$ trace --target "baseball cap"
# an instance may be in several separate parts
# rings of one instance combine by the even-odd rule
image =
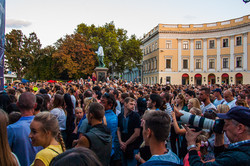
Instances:
[[[218,93],[222,94],[222,90],[219,88],[215,88],[217,89],[212,90],[212,92],[220,92]]]
[[[250,127],[250,109],[246,107],[240,106],[236,106],[232,108],[226,113],[218,113],[217,116],[222,119],[233,119],[240,123],[241,123],[249,127]]]

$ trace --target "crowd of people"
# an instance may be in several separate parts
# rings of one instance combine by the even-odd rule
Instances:
[[[250,165],[250,85],[169,85],[162,85],[158,84],[150,85],[119,80],[107,80],[107,82],[97,82],[89,78],[85,80],[79,80],[68,83],[16,83],[5,85],[5,89],[0,94],[0,165],[13,166],[19,165],[24,166],[71,165],[102,166],[171,165]],[[222,132],[216,132],[202,127],[205,119],[222,120]],[[182,119],[187,112],[190,116],[187,124],[183,123]],[[191,123],[197,116],[201,117],[199,121]]]

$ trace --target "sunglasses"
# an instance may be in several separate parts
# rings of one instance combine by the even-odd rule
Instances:
[[[217,115],[216,111],[215,113],[214,110],[207,110],[206,112],[210,113],[208,114],[213,114]]]

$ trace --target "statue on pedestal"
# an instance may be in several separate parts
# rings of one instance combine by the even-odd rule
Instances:
[[[104,57],[104,53],[103,48],[99,42],[98,45],[98,51],[94,52],[97,54],[99,62],[99,67],[105,67],[105,65],[103,61]]]

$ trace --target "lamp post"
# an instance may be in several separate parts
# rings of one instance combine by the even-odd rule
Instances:
[[[114,79],[114,69],[117,65],[117,63],[116,61],[114,65],[113,62],[109,62],[109,66],[111,67],[111,72],[109,73],[113,76],[110,78]]]
[[[111,77],[113,81],[113,64],[112,62],[109,62],[109,66],[111,67],[111,70],[110,75],[111,73],[112,77]]]

